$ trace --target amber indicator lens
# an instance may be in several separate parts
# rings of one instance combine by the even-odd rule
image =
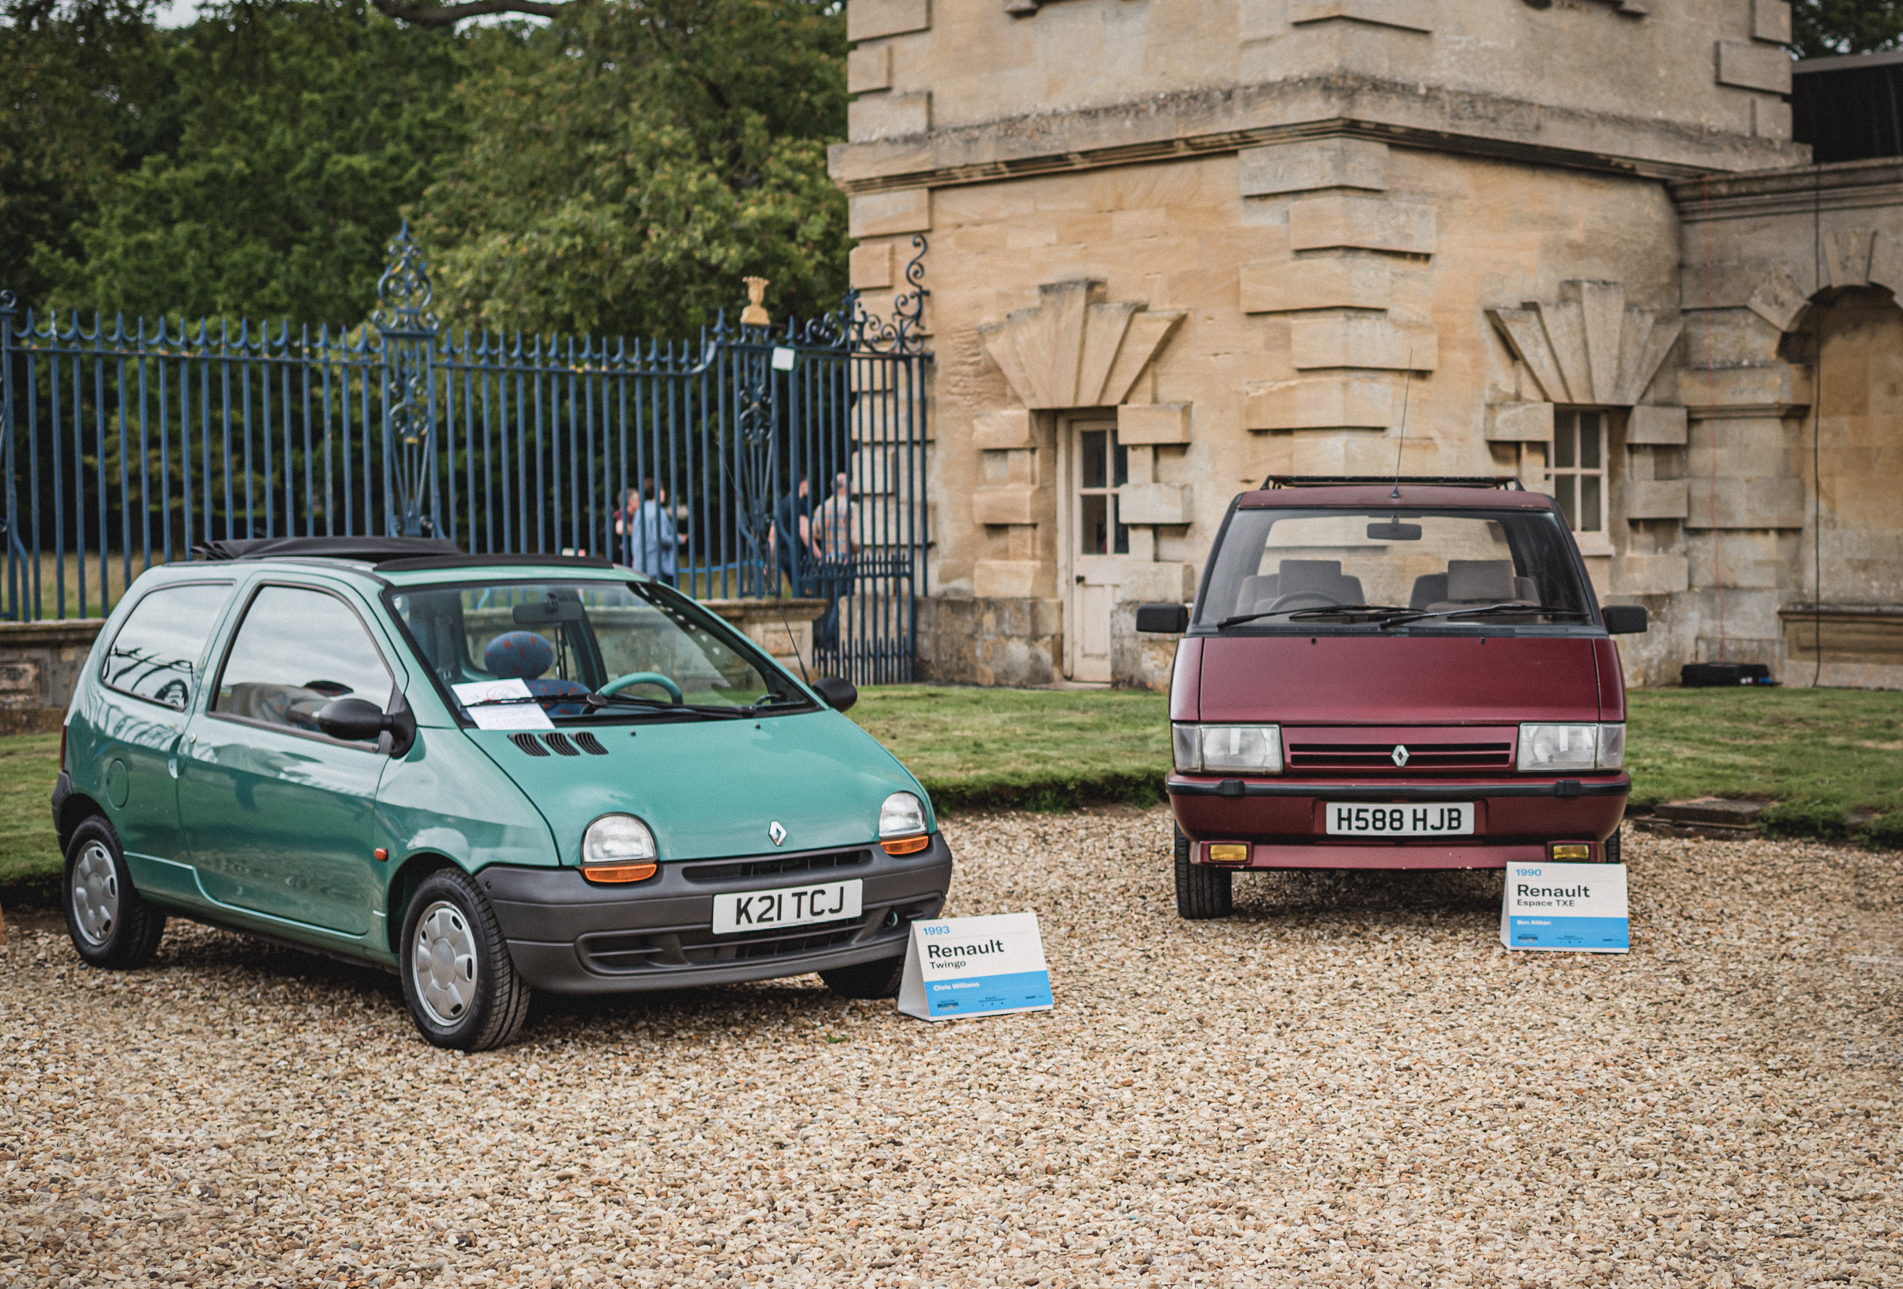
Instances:
[[[1248,844],[1232,843],[1212,843],[1206,848],[1209,862],[1217,864],[1245,864],[1249,862],[1251,849]]]
[[[1560,843],[1551,845],[1551,857],[1554,862],[1589,862],[1591,858],[1591,846],[1583,843]]]
[[[581,874],[590,882],[606,884],[640,882],[652,877],[658,870],[658,864],[652,862],[627,864],[583,866]]]
[[[917,853],[928,848],[930,844],[930,836],[920,836],[880,842],[882,847],[888,854],[897,856]]]

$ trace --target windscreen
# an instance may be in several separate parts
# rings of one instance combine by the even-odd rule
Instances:
[[[1546,511],[1284,509],[1237,509],[1223,536],[1196,619],[1199,627],[1301,630],[1321,624],[1383,632],[1411,625],[1450,626],[1586,624],[1590,618],[1571,545],[1556,516]]]
[[[652,714],[666,711],[737,714],[773,707],[806,708],[813,701],[722,620],[679,594],[655,585],[590,582],[470,583],[395,591],[388,598],[424,663],[455,699],[470,700],[470,686],[485,685],[490,693],[525,692],[552,719]]]

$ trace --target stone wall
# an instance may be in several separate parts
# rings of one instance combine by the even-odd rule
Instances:
[[[59,728],[89,652],[104,620],[80,619],[21,624],[0,622],[0,733],[44,732]]]

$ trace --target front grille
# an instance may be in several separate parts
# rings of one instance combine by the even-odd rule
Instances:
[[[721,863],[686,866],[681,871],[686,880],[696,882],[716,882],[739,878],[827,871],[869,863],[872,857],[869,850],[851,851],[755,859]]]
[[[710,931],[639,933],[605,933],[581,937],[577,944],[588,966],[597,972],[614,973],[722,964],[764,958],[799,955],[848,944],[861,934],[863,918],[844,924],[824,924],[784,935],[743,938],[726,936],[714,939]]]
[[[1411,741],[1402,736],[1381,741],[1288,742],[1287,768],[1292,771],[1313,770],[1348,771],[1366,773],[1412,773],[1436,770],[1484,771],[1512,769],[1515,745],[1511,739],[1479,741]],[[1408,756],[1403,766],[1394,763],[1395,746],[1405,746]]]

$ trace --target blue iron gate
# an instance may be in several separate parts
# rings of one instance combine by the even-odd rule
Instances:
[[[351,328],[217,322],[38,319],[0,292],[0,466],[4,471],[4,617],[15,621],[104,615],[143,568],[185,558],[207,540],[290,535],[435,534],[477,553],[583,553],[607,556],[666,577],[699,599],[814,594],[837,605],[817,626],[816,665],[864,684],[910,680],[915,650],[915,598],[926,593],[924,237],[889,321],[870,317],[852,294],[838,313],[773,328],[721,321],[692,340],[672,343],[451,332],[435,320],[424,257],[405,229],[392,244],[371,320]],[[774,511],[806,516],[805,542],[781,538]]]

